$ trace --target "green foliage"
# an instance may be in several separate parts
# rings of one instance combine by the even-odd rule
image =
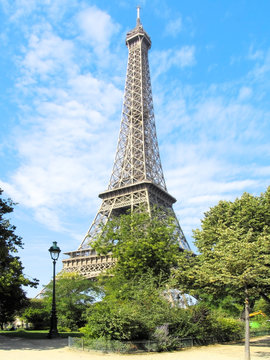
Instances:
[[[58,322],[59,329],[68,330],[66,329],[76,330],[84,325],[86,321],[84,315],[90,304],[94,301],[96,296],[99,294],[99,290],[94,282],[76,273],[67,273],[63,273],[58,275],[56,279],[56,302]],[[52,282],[46,288],[43,294],[43,300],[48,310],[51,309],[52,299]]]
[[[214,320],[212,324],[213,332],[212,332],[214,337],[219,341],[223,341],[239,340],[242,336],[243,338],[244,330],[244,323],[237,319],[232,318],[220,317],[220,316],[215,319]]]
[[[183,253],[176,275],[179,282],[184,288],[192,288],[194,292],[203,290],[220,298],[229,295],[243,303],[247,288],[249,297],[258,297],[262,294],[267,297],[270,291],[270,188],[265,193],[258,197],[245,193],[240,199],[236,199],[234,202],[222,201],[216,206],[209,210],[202,221],[202,229],[194,231],[195,244],[199,251],[199,255],[193,258]]]
[[[16,312],[26,305],[27,300],[24,292],[22,286],[36,287],[39,282],[35,279],[32,281],[27,278],[23,275],[23,267],[19,257],[20,256],[14,255],[18,252],[18,248],[23,248],[22,238],[15,234],[16,227],[10,223],[9,219],[6,219],[5,216],[13,212],[14,203],[9,199],[5,200],[0,197],[0,325],[3,328],[3,324],[13,320]],[[0,188],[0,196],[1,196],[3,192]]]
[[[86,313],[87,323],[81,330],[87,339],[128,340],[154,339],[156,343],[148,346],[154,346],[156,350],[174,349],[177,345],[176,338],[191,337],[196,338],[202,342],[207,342],[209,338],[228,340],[242,337],[242,324],[226,315],[233,313],[238,316],[240,310],[235,296],[237,292],[224,274],[227,269],[223,259],[229,254],[220,253],[223,247],[227,246],[224,227],[217,234],[214,248],[219,250],[216,255],[213,251],[213,245],[206,255],[204,251],[198,256],[186,251],[180,253],[173,219],[163,216],[158,212],[154,212],[152,219],[145,211],[121,216],[110,221],[103,230],[104,236],[97,239],[94,246],[99,253],[106,254],[110,253],[117,260],[116,265],[111,271],[101,278],[99,283],[105,296],[100,302],[91,305]],[[191,289],[201,302],[185,309],[177,307],[177,302],[171,302],[170,289],[178,288],[179,284],[182,292],[191,293]],[[225,297],[222,301],[221,310],[219,301],[213,298],[220,299],[224,292],[224,283],[219,283],[223,276],[228,286]],[[220,262],[225,270],[217,271]],[[203,264],[203,260],[207,261],[207,265]],[[230,263],[232,269],[235,263]],[[220,294],[220,298],[215,295]],[[241,241],[245,238],[244,234]]]
[[[104,285],[104,291],[106,295],[102,301],[92,305],[88,310],[87,315],[87,325],[81,330],[88,338],[95,338],[104,337],[108,339],[120,339],[125,340],[144,339],[149,337],[151,332],[158,326],[166,322],[170,311],[170,306],[168,302],[162,294],[164,288],[162,284],[157,285],[157,280],[150,272],[139,278],[127,281],[125,278],[116,276],[107,280]]]
[[[128,353],[133,351],[134,345],[131,343],[127,343],[117,340],[108,340],[107,338],[103,338],[91,339],[88,338],[87,340],[84,340],[84,347],[87,347],[91,349],[112,352]],[[81,347],[82,342],[77,340],[76,343],[77,347]]]
[[[48,328],[50,324],[50,312],[46,303],[43,299],[31,299],[29,304],[27,308],[21,313],[20,317],[28,322],[32,324],[34,330],[35,329],[36,330]]]
[[[156,209],[152,209],[151,217],[147,211],[134,212],[116,217],[107,223],[103,229],[102,233],[103,235],[96,240],[93,246],[99,254],[107,254],[111,252],[113,256],[117,261],[112,270],[113,275],[121,274],[128,279],[132,279],[135,276],[140,276],[151,270],[154,276],[158,276],[162,273],[164,277],[168,278],[172,267],[176,264],[179,250],[179,246],[175,229],[175,219],[167,215]]]
[[[140,321],[136,316],[137,311],[131,311],[127,303],[118,304],[120,302],[110,303],[104,301],[94,305],[91,309],[88,314],[86,327],[80,330],[89,338],[96,338],[103,337],[107,339],[116,339],[129,340],[132,338],[136,339],[142,337],[144,338],[147,334],[147,330],[142,325]]]
[[[199,251],[199,255],[192,258],[189,253],[184,252],[179,260],[178,267],[175,271],[174,280],[184,289],[190,288],[197,297],[202,297],[203,291],[219,299],[223,299],[230,296],[245,308],[245,328],[249,326],[248,317],[249,307],[254,304],[254,301],[262,296],[270,303],[270,284],[270,186],[265,193],[258,197],[245,193],[240,199],[236,199],[234,202],[220,201],[218,205],[208,211],[202,221],[201,230],[198,229],[194,231],[195,244]],[[245,347],[248,354],[249,342],[249,332],[245,331]]]
[[[267,317],[266,318],[270,320],[270,303],[263,299],[263,298],[259,298],[255,303],[253,311],[257,311],[261,310],[262,312],[266,314]],[[260,319],[265,319],[261,314],[259,318]]]
[[[226,341],[240,339],[243,334],[243,323],[240,321],[230,317],[221,316],[220,313],[214,310],[210,310],[205,304],[199,304],[186,309],[175,309],[175,313],[169,326],[169,332],[171,336],[179,338],[193,337],[206,343],[210,337],[218,341]]]
[[[102,277],[102,285],[105,296],[103,300],[90,307],[87,314],[87,324],[82,331],[90,338],[104,337],[108,339],[122,339],[129,340],[149,338],[156,328],[166,323],[171,316],[171,306],[166,296],[168,289],[165,284],[169,277],[172,269],[177,263],[179,251],[178,235],[175,230],[175,219],[157,209],[152,209],[151,216],[141,208],[140,211],[126,214],[115,218],[108,222],[102,230],[103,235],[96,240],[93,246],[101,255],[111,253],[116,260],[116,264],[110,272],[113,277]]]
[[[149,351],[151,348],[151,351],[159,351],[157,352],[173,350],[177,348],[177,340],[173,335],[172,337],[169,333],[168,325],[166,323],[165,325],[158,327],[154,332],[151,337],[156,343],[152,344],[150,348],[148,347]]]
[[[194,337],[203,341],[211,337],[220,339],[219,334],[225,335],[226,329],[224,323],[219,324],[217,318],[221,319],[223,316],[212,311],[205,304],[192,306],[185,309],[174,306],[169,302],[168,291],[168,284],[162,281],[158,281],[150,272],[139,278],[131,280],[127,280],[123,277],[117,276],[103,280],[103,290],[106,295],[103,300],[90,306],[87,312],[87,323],[85,327],[80,329],[87,339],[97,339],[101,338],[109,340],[142,340],[150,339],[156,342],[154,346],[156,351],[169,350],[175,348],[177,343],[176,338]],[[232,333],[229,332],[230,328],[227,326],[228,333],[226,338],[234,339],[236,331],[233,327]],[[235,327],[241,332],[242,328],[238,321]]]
[[[230,295],[224,296],[223,298],[219,298],[214,294],[208,293],[204,293],[200,292],[200,304],[203,304],[207,306],[210,310],[215,312],[222,316],[227,317],[225,316],[239,318],[242,316],[243,308],[242,304],[239,304],[239,299],[236,298]]]

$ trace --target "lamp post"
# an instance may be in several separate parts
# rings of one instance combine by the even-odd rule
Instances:
[[[51,258],[53,261],[53,286],[52,305],[51,315],[50,328],[50,332],[49,330],[48,338],[58,337],[59,336],[57,328],[57,318],[56,313],[55,294],[55,265],[61,251],[59,247],[57,246],[57,242],[53,242],[53,244],[50,248],[49,250]]]

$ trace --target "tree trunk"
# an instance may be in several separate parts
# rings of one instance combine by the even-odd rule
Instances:
[[[247,286],[245,289],[246,296],[245,301],[245,360],[250,360],[250,335],[249,316],[249,300]]]

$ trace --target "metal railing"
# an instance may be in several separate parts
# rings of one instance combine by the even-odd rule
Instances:
[[[218,343],[226,342],[226,339],[217,339],[213,337],[207,337],[203,339],[199,339],[194,337],[178,338],[172,338],[167,341],[159,342],[151,340],[131,341],[107,340],[103,338],[97,339],[90,339],[70,337],[68,339],[68,346],[75,349],[87,351],[98,351],[107,353],[111,352],[128,353],[151,352],[155,352],[170,349],[179,350],[185,348],[196,346],[208,345]],[[238,341],[242,339],[242,336],[238,336],[230,341]],[[253,336],[266,335],[266,334],[253,335]]]

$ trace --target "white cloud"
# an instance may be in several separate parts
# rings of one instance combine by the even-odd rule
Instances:
[[[191,229],[197,228],[204,213],[211,207],[216,205],[219,200],[233,200],[245,191],[256,193],[269,184],[269,168],[263,165],[270,151],[267,135],[269,131],[269,121],[270,115],[268,111],[252,100],[260,91],[257,83],[253,80],[251,88],[250,73],[246,73],[246,77],[230,83],[212,84],[207,88],[203,85],[192,87],[176,81],[167,84],[166,88],[158,87],[158,91],[155,95],[155,106],[158,129],[158,134],[161,134],[161,154],[168,191],[178,200],[174,207],[184,232],[189,239],[192,237]]]
[[[110,43],[111,37],[119,31],[119,25],[113,22],[113,21],[109,14],[93,6],[94,7],[89,7],[79,12],[77,16],[77,21],[78,25],[81,30],[81,37],[85,40],[89,42],[93,47],[95,52],[100,56],[108,55],[108,50]]]
[[[153,76],[154,79],[158,77],[161,74],[166,72],[172,68],[173,66],[181,68],[189,67],[195,64],[195,46],[184,46],[179,49],[174,50],[170,49],[163,51],[153,51],[151,54],[151,61],[154,67]]]
[[[90,59],[92,73],[82,65],[79,46],[83,46],[89,40],[97,53],[101,50],[110,57],[109,47],[110,39],[117,27],[106,13],[94,8],[89,8],[73,17],[81,20],[81,29],[85,36],[84,40],[76,38],[64,39],[49,23],[42,21],[33,25],[31,31],[27,31],[28,41],[21,54],[17,56],[16,63],[22,73],[17,79],[17,89],[18,101],[21,111],[19,124],[12,135],[17,139],[14,145],[20,159],[20,165],[10,174],[9,181],[2,181],[2,185],[12,198],[16,199],[22,206],[32,209],[35,218],[49,228],[64,232],[69,230],[69,223],[65,223],[66,210],[72,207],[83,213],[99,203],[97,194],[105,189],[109,179],[108,168],[111,168],[116,144],[120,117],[122,92],[117,88],[108,76],[108,81],[102,79],[99,60]],[[91,28],[93,21],[98,22],[95,29]],[[115,128],[114,117],[117,113],[117,125]]]
[[[166,156],[164,160],[165,168],[165,174],[168,190],[178,201],[174,206],[177,215],[183,230],[191,243],[192,229],[198,228],[205,212],[222,200],[232,201],[246,191],[252,192],[263,184],[255,177],[249,179],[250,174],[248,169],[238,164],[234,165],[225,159],[222,159],[222,154],[213,152],[212,153],[207,150],[207,145],[200,143],[196,145],[186,144],[182,144],[179,138],[179,143],[165,147]],[[244,180],[237,180],[242,176]]]
[[[256,167],[254,165],[253,170],[256,176],[261,176],[270,178],[270,166],[266,166]],[[270,150],[267,152],[270,153]]]
[[[260,81],[264,83],[264,85],[268,86],[268,83],[265,78],[268,73],[269,75],[270,69],[270,49],[269,49],[264,53],[262,53],[262,56],[254,58],[259,61],[256,62],[255,68],[250,71],[249,76],[252,80],[253,81],[259,82]]]
[[[19,22],[27,17],[32,15],[33,12],[36,16],[40,11],[45,13],[51,18],[55,20],[57,19],[59,20],[65,12],[74,9],[78,10],[80,7],[80,0],[11,0],[0,0],[0,4],[2,5],[4,12],[10,16],[10,21],[15,22]]]
[[[252,89],[250,87],[244,86],[240,88],[238,98],[240,101],[249,99],[252,94]]]
[[[252,60],[256,60],[256,61],[264,58],[264,54],[262,50],[254,50],[254,46],[252,44],[249,49],[248,58],[248,59]]]
[[[40,209],[51,216],[53,211],[56,220],[58,216],[57,212],[64,206],[79,206],[82,201],[93,201],[99,191],[104,190],[106,185],[104,176],[110,177],[107,171],[108,166],[112,164],[113,158],[107,155],[113,153],[117,135],[110,122],[110,117],[105,117],[108,113],[113,114],[118,106],[119,99],[119,90],[108,84],[97,81],[92,83],[91,91],[102,97],[96,106],[88,93],[90,101],[88,105],[87,98],[80,98],[77,94],[76,84],[80,82],[78,78],[65,94],[66,99],[60,97],[44,102],[36,98],[35,118],[30,121],[33,125],[27,127],[27,133],[20,128],[17,132],[17,148],[22,162],[11,178],[14,196],[22,204],[35,210],[38,219],[45,223],[51,217],[40,215]],[[83,76],[79,75],[82,84]],[[95,194],[91,189],[96,189]],[[51,221],[46,225],[51,226]]]
[[[37,5],[37,1],[35,0],[14,0],[16,1],[8,4],[8,5],[4,2],[6,11],[12,13],[10,20],[13,21],[17,21],[21,18],[30,14],[31,13],[36,9]]]
[[[183,18],[179,17],[173,20],[168,21],[165,29],[165,33],[166,35],[175,36],[180,32],[181,32],[182,28],[182,19]]]
[[[72,41],[63,39],[53,33],[48,23],[40,28],[36,29],[36,33],[31,34],[29,38],[28,45],[24,50],[24,56],[20,63],[24,72],[23,76],[20,80],[22,86],[26,86],[27,83],[36,83],[40,80],[43,81],[48,80],[48,77],[57,74],[59,78],[59,73],[65,73],[70,76],[78,71],[78,67],[73,59],[75,47]]]

